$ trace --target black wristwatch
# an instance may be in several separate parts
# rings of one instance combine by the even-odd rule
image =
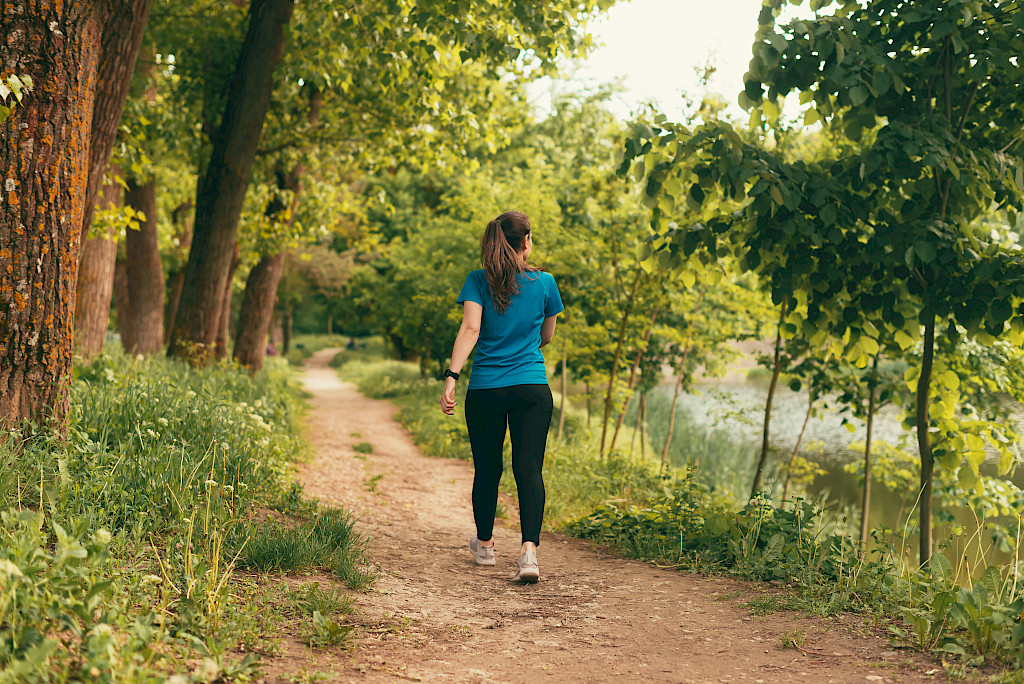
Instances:
[[[445,379],[449,377],[453,378],[457,381],[459,378],[459,374],[454,372],[450,369],[445,369],[442,379]]]

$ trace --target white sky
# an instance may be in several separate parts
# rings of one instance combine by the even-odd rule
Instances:
[[[722,96],[736,114],[741,112],[736,102],[748,64],[762,0],[621,0],[601,20],[592,24],[590,28],[599,47],[572,73],[568,83],[553,84],[556,90],[591,88],[621,78],[626,90],[615,98],[612,110],[624,119],[643,102],[652,101],[671,119],[677,120],[683,108],[682,92],[699,102],[703,93],[695,67],[703,66],[709,59],[717,69],[707,89]],[[553,85],[549,81],[532,86],[533,99],[542,106]],[[787,11],[785,16],[810,13],[808,9],[797,7],[797,12]]]

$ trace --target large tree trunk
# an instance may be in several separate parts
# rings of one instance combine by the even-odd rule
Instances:
[[[108,325],[113,286],[118,237],[113,229],[108,227],[105,233],[99,233],[85,240],[83,244],[76,289],[74,321],[75,332],[74,345],[76,355],[87,362],[102,350]],[[123,191],[120,183],[112,182],[103,187],[101,206],[105,209],[120,208]]]
[[[0,126],[0,341],[0,426],[10,426],[25,419],[63,425],[69,408],[69,380],[72,366],[74,293],[77,278],[81,231],[89,169],[89,136],[93,115],[100,41],[109,3],[103,1],[55,2],[44,0],[0,0],[0,63],[3,74],[30,75],[35,87]]]
[[[118,0],[103,27],[102,39],[96,84],[96,95],[89,142],[89,169],[82,223],[83,230],[87,230],[91,222],[95,203],[106,171],[109,158],[114,145],[144,32],[149,16],[152,0]]]
[[[294,9],[294,0],[252,0],[249,11],[250,21],[234,75],[228,88],[225,109],[218,133],[214,136],[210,162],[197,187],[195,224],[185,280],[169,346],[169,353],[199,362],[205,361],[217,341],[220,307],[231,264],[239,219],[273,87],[273,71],[283,55],[285,44],[285,29]]]
[[[929,566],[932,552],[932,477],[934,461],[928,428],[930,423],[928,413],[931,375],[933,366],[934,348],[935,314],[931,313],[925,323],[922,365],[917,387],[916,418],[916,426],[921,465],[920,474],[920,521],[919,559],[922,567]]]
[[[126,272],[128,295],[128,312],[131,319],[126,322],[132,329],[132,347],[125,347],[128,352],[134,354],[148,354],[158,352],[163,347],[163,314],[164,280],[158,242],[155,177],[140,184],[136,179],[130,179],[125,197],[128,204],[144,214],[144,220],[140,221],[138,230],[130,229],[126,231]]]
[[[214,351],[214,358],[221,360],[228,358],[229,342],[229,336],[231,313],[233,277],[240,263],[240,253],[236,244],[234,251],[222,297],[218,322],[217,336]]]
[[[287,355],[290,349],[290,345],[292,336],[292,312],[290,308],[281,312],[282,326],[282,355]]]
[[[264,257],[252,268],[247,279],[238,322],[238,333],[236,337],[233,356],[236,361],[254,373],[262,368],[270,325],[273,315],[277,287],[282,273],[284,261],[284,252],[268,257]]]
[[[769,430],[771,413],[774,396],[781,370],[780,358],[782,345],[781,330],[786,314],[787,307],[785,301],[781,307],[774,353],[773,372],[768,391],[764,416],[762,439],[762,447],[753,482],[750,498],[754,498],[760,490],[763,473],[766,463],[769,450]]]

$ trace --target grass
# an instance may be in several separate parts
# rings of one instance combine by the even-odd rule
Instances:
[[[227,363],[196,369],[159,356],[143,360],[106,352],[89,365],[76,367],[66,436],[45,431],[7,435],[0,443],[0,583],[5,588],[0,610],[0,681],[38,682],[99,681],[159,682],[188,663],[198,663],[206,680],[252,678],[258,657],[238,649],[273,649],[266,636],[275,633],[284,617],[276,607],[277,593],[260,590],[250,576],[238,573],[239,566],[274,569],[322,567],[353,587],[364,589],[373,578],[363,563],[363,540],[353,532],[350,515],[305,499],[300,486],[288,481],[293,461],[306,455],[300,430],[305,398],[283,360],[269,358],[264,371],[254,376]],[[276,510],[289,524],[255,523]]]

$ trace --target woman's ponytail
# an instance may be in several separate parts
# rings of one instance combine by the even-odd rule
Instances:
[[[498,313],[503,313],[511,303],[511,297],[519,293],[518,275],[528,270],[524,260],[518,255],[524,240],[531,230],[530,222],[527,216],[519,212],[506,212],[488,223],[481,241],[481,252],[483,265],[494,305]]]

